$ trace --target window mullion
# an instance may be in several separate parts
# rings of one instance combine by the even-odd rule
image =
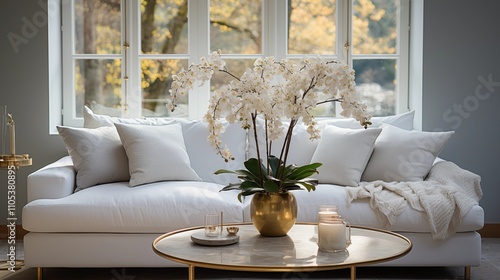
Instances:
[[[275,56],[278,60],[286,57],[287,42],[286,21],[287,14],[286,16],[287,1],[283,0],[279,1],[271,0],[263,0],[262,23],[263,29],[262,56]]]
[[[75,94],[75,89],[74,60],[73,56],[74,52],[74,1],[70,1],[67,5],[61,5],[62,13],[62,30],[63,34],[62,38],[63,50],[62,54],[63,68],[63,87],[63,92],[70,93],[64,95],[63,102],[63,124],[71,126],[82,126],[83,121],[76,121]]]
[[[397,96],[396,112],[399,113],[409,111],[409,67],[406,66],[409,65],[409,49],[410,15],[410,0],[401,0],[399,4],[398,21],[397,51],[399,55],[399,60],[397,61],[398,69],[396,72],[397,86],[396,90]]]
[[[209,13],[210,1],[199,1],[189,0],[188,5],[188,40],[189,64],[194,63],[198,63],[201,57],[207,56],[210,50],[210,17]],[[194,89],[189,92],[188,101],[188,119],[202,119],[208,105],[210,94],[210,83],[206,82],[202,87],[194,87]]]
[[[48,39],[48,70],[49,102],[49,134],[58,134],[58,132],[55,126],[63,124],[63,120],[62,109],[64,109],[63,103],[63,58],[62,54],[63,50],[62,42],[63,38],[62,29],[63,24],[62,19],[62,11],[56,0],[48,0],[47,4],[49,8],[47,12],[50,19],[47,23]],[[52,10],[50,7],[58,7]]]
[[[275,55],[277,59],[283,59],[287,57],[288,51],[288,26],[287,21],[288,1],[282,0],[284,1],[276,1],[276,4],[274,14],[270,14],[271,18],[268,22],[273,26],[276,33],[274,36],[276,39],[274,43],[275,45]]]
[[[337,30],[336,51],[339,60],[345,61],[347,63],[352,66],[352,58],[350,54],[352,53],[352,33],[351,35],[352,27],[352,13],[351,15],[352,7],[352,0],[337,0]]]
[[[352,69],[353,64],[351,55],[352,51],[352,13],[351,15],[352,7],[352,0],[338,0],[336,3],[337,11],[336,15],[337,23],[336,21],[337,30],[336,49],[337,59],[341,61],[345,61]],[[335,111],[336,117],[339,117],[342,110],[341,104],[339,102],[335,102]]]
[[[129,80],[122,80],[127,86],[127,94],[122,97],[127,99],[122,102],[128,105],[126,110],[121,110],[125,117],[138,117],[142,116],[142,96],[141,77],[140,73],[141,69],[140,54],[139,56],[141,42],[140,37],[140,18],[141,14],[140,7],[140,1],[130,0],[126,0],[128,22],[124,23],[124,27],[127,23],[126,33],[123,37],[129,38],[128,39],[129,46],[127,60],[124,64],[128,71],[124,72],[128,74]]]

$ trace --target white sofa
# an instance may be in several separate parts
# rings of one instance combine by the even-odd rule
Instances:
[[[76,130],[76,136],[102,126],[112,127],[113,123],[122,122],[156,125],[174,122],[180,124],[190,167],[195,171],[201,180],[170,180],[160,177],[165,173],[176,173],[177,166],[164,166],[170,155],[139,145],[140,155],[126,149],[130,168],[125,173],[140,178],[160,176],[155,182],[142,181],[136,186],[131,186],[132,181],[109,178],[107,183],[105,177],[118,168],[127,168],[126,162],[113,162],[103,149],[108,149],[103,139],[83,138],[77,143],[71,143],[67,132],[61,131],[70,154],[44,167],[28,176],[28,204],[24,206],[22,216],[23,226],[29,233],[24,237],[25,263],[28,267],[153,267],[183,266],[160,257],[152,251],[152,241],[161,234],[182,228],[203,225],[204,213],[224,211],[225,222],[230,223],[250,222],[249,207],[250,197],[246,197],[242,203],[237,200],[237,191],[219,192],[224,185],[236,179],[228,175],[220,176],[213,175],[214,170],[222,168],[233,169],[241,168],[249,150],[246,133],[236,125],[228,125],[223,138],[235,156],[235,160],[227,163],[218,157],[206,141],[206,125],[199,121],[165,120],[128,120],[95,115],[88,109],[85,115],[85,129]],[[470,266],[479,266],[481,258],[481,237],[476,231],[482,228],[484,219],[483,209],[476,203],[463,215],[453,233],[444,240],[434,240],[425,212],[414,210],[408,204],[391,225],[391,229],[408,237],[413,243],[413,248],[409,254],[399,259],[379,265],[388,266],[461,266],[466,268],[466,274],[470,274]],[[318,205],[337,205],[341,214],[352,224],[385,229],[388,223],[370,205],[369,198],[350,201],[345,187],[329,183],[325,184],[320,181],[315,192],[294,191],[298,204],[298,222],[315,222]],[[297,129],[295,152],[290,161],[302,164],[311,160],[319,143],[304,144],[301,140],[301,130]],[[375,127],[383,123],[388,123],[408,130],[412,130],[413,116],[412,112],[394,116],[373,119]],[[132,164],[136,164],[147,159],[150,170],[132,170]],[[353,125],[349,120],[338,120],[334,124],[346,127]],[[81,164],[84,156],[95,157],[93,163]],[[378,150],[378,144],[375,140],[371,161]],[[141,139],[150,135],[145,134],[136,137]],[[130,156],[139,156],[139,161]],[[73,161],[81,162],[77,167]]]

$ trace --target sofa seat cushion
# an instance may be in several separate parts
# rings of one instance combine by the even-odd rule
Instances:
[[[41,199],[30,202],[23,209],[23,226],[26,230],[36,232],[69,232],[162,233],[187,227],[204,225],[204,214],[224,212],[224,221],[228,223],[242,222],[242,203],[237,200],[237,191],[223,192],[218,191],[224,186],[213,183],[190,181],[171,181],[153,183],[129,188],[128,182],[120,182],[100,185],[80,191],[66,197],[58,199]]]
[[[292,191],[298,203],[298,222],[317,222],[317,213],[319,205],[336,205],[340,214],[352,225],[372,227],[384,229],[384,222],[371,207],[368,199],[357,200],[349,204],[346,188],[341,186],[328,184],[320,184],[316,187],[316,191],[309,192],[305,191]],[[408,205],[398,217],[391,230],[401,232],[417,232],[430,233],[431,229],[423,211],[419,212],[413,209]],[[480,206],[476,205],[466,214],[456,232],[474,231],[482,228],[484,220],[484,211]],[[246,197],[244,214],[246,222],[250,221],[250,207],[251,197]]]

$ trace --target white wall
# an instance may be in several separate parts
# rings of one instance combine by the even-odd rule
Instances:
[[[23,167],[18,172],[17,199],[17,218],[21,219],[21,209],[26,203],[26,178],[28,174],[48,163],[64,155],[66,151],[64,146],[58,135],[49,135],[48,117],[49,113],[48,98],[48,76],[47,69],[48,63],[47,54],[48,50],[47,46],[46,1],[20,0],[0,0],[0,106],[7,106],[8,112],[12,113],[16,124],[16,150],[17,154],[28,153],[33,159],[33,165],[29,167]],[[6,224],[7,212],[6,187],[6,171],[0,169],[0,224]],[[19,44],[12,44],[10,37],[13,41]]]

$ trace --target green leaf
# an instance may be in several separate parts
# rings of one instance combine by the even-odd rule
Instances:
[[[255,176],[260,177],[261,171],[262,171],[261,167],[261,163],[255,158],[251,158],[244,162],[244,164],[245,166],[249,172]]]
[[[220,169],[214,172],[215,175],[225,174],[229,173],[230,174],[239,174],[236,171],[223,169]]]
[[[241,175],[237,177],[243,180],[251,180],[257,182],[261,181],[260,180],[260,176],[258,174],[256,175],[252,173],[247,170],[237,170],[238,174],[240,174]]]
[[[241,180],[252,180],[257,182],[260,181],[260,177],[253,174],[247,170],[237,170],[233,171],[224,169],[221,169],[216,171],[213,173],[217,175],[224,174],[234,174],[239,176],[237,177]]]
[[[291,185],[287,185],[282,188],[286,190],[288,191],[297,190],[302,190],[301,186],[297,184],[293,184]]]
[[[242,197],[262,192],[276,193],[285,191],[300,190],[305,189],[309,191],[315,190],[318,183],[317,179],[309,178],[313,174],[318,173],[317,168],[321,166],[321,163],[313,163],[303,166],[299,166],[292,164],[285,167],[282,161],[278,158],[271,155],[268,159],[270,171],[267,170],[265,165],[256,158],[249,158],[244,164],[246,169],[232,171],[224,169],[217,170],[214,174],[236,174],[241,181],[240,183],[230,184],[221,190],[239,190],[238,199],[242,202]]]
[[[242,195],[240,196],[247,196],[252,195],[256,193],[260,192],[262,191],[247,191],[239,193]]]
[[[241,183],[233,183],[235,184],[230,184],[221,189],[220,191],[236,190],[239,190],[240,188]]]
[[[312,180],[310,181],[300,181],[297,183],[301,185],[305,188],[310,192],[312,190],[313,192],[316,188],[317,182],[317,180]]]
[[[280,159],[272,155],[270,157],[269,155],[268,162],[271,170],[271,174],[273,177],[277,177],[277,172],[279,167],[282,165]]]
[[[258,183],[251,181],[243,181],[240,186],[240,189],[243,191],[249,191],[253,190],[264,191],[264,190]]]
[[[272,193],[277,193],[279,190],[279,186],[276,181],[272,180],[266,180],[263,186],[266,191]]]
[[[317,168],[321,166],[323,164],[319,163],[314,163],[306,165],[299,167],[298,167],[288,176],[292,179],[298,180],[309,177],[316,173],[318,173]]]
[[[289,165],[284,168],[284,171],[281,177],[283,178],[287,178],[291,176],[289,175],[292,174],[295,170],[297,167],[297,165],[293,164]]]

